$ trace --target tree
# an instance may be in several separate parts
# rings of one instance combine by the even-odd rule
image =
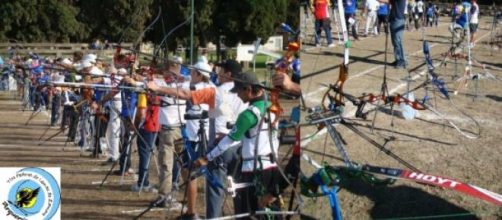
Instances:
[[[253,0],[231,1],[219,0],[215,3],[213,20],[214,24],[213,29],[218,31],[220,35],[225,35],[225,45],[233,46],[240,42],[243,43],[251,43],[258,37],[263,39],[267,39],[276,32],[276,29],[281,23],[286,21],[287,17],[288,0]]]
[[[78,1],[77,5],[81,10],[78,16],[78,20],[85,24],[84,30],[89,33],[89,37],[85,40],[90,41],[96,39],[107,39],[116,42],[131,42],[138,38],[139,34],[143,31],[147,21],[151,18],[150,8],[154,0],[137,0],[133,1],[127,0],[86,0],[84,1]]]
[[[190,4],[190,0],[156,0],[150,10],[158,10],[157,8],[159,5],[162,9],[161,21],[157,22],[153,30],[147,33],[147,39],[159,45],[163,39],[171,32],[172,32],[161,46],[172,51],[181,46],[188,46],[190,39],[190,21],[185,22],[190,18],[191,7]],[[212,8],[214,4],[214,0],[206,0],[202,1],[195,1],[194,30],[194,45],[204,45],[211,39],[212,19]],[[181,26],[176,30],[173,29],[186,22],[185,23],[187,24]]]
[[[0,6],[0,17],[2,17],[0,24],[0,40],[4,41],[13,40],[27,42],[61,42],[78,41],[85,37],[86,33],[81,31],[82,24],[75,19],[78,9],[71,4],[69,0],[38,0],[34,1],[28,0],[5,0]]]

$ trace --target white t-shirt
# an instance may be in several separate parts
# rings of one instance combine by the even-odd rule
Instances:
[[[475,11],[471,14],[470,23],[474,24],[478,24],[479,22],[479,7],[477,3],[473,3],[472,7],[472,11],[473,10]]]
[[[422,1],[418,1],[416,5],[418,13],[423,13],[423,11],[424,3]]]
[[[113,79],[109,77],[103,77],[104,85],[109,85],[114,87],[118,86],[118,85],[122,79],[122,77],[120,76],[115,75],[114,77],[113,75]],[[111,101],[121,101],[121,93],[123,92],[118,92]]]
[[[379,2],[376,0],[367,0],[366,3],[366,5],[365,5],[368,10],[371,11],[377,11],[379,7]]]
[[[179,127],[183,123],[185,123],[184,116],[186,109],[186,100],[176,99],[175,97],[167,96],[161,96],[161,106],[159,113],[159,123],[164,126],[175,127]],[[155,79],[154,81],[158,86],[163,87],[175,88],[178,87],[178,89],[188,90],[190,87],[189,82],[177,83],[171,83],[167,84],[163,79]],[[170,106],[161,107],[168,104]]]
[[[215,107],[214,111],[215,121],[215,133],[222,133],[227,134],[231,131],[227,127],[227,122],[235,123],[238,115],[247,108],[248,104],[243,102],[235,93],[231,93],[230,91],[234,86],[234,82],[226,82],[217,87],[217,90],[215,100]]]
[[[405,1],[405,5],[404,14],[407,15],[408,13],[408,1]],[[384,4],[383,2],[382,4]]]

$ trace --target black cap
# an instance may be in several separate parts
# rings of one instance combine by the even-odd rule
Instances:
[[[241,73],[233,75],[234,81],[234,86],[230,91],[230,92],[235,93],[240,89],[241,89],[248,86],[254,85],[258,85],[259,83],[258,79],[256,78],[256,74],[243,72],[244,73]]]
[[[231,72],[233,77],[238,74],[241,73],[242,69],[240,64],[235,60],[231,59],[228,59],[221,63],[217,63],[216,65],[222,67],[227,71]]]

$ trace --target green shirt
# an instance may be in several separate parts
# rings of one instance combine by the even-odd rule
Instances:
[[[252,111],[248,109],[246,109],[246,110],[239,114],[234,127],[228,136],[234,141],[240,141],[245,133],[252,128],[258,123],[258,119]],[[250,106],[254,106],[257,107],[262,115],[264,114],[266,109],[270,104],[268,104],[263,100],[258,100],[251,103],[250,102]]]

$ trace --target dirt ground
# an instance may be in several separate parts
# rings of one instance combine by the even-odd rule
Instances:
[[[499,50],[494,50],[487,44],[491,38],[491,17],[484,17],[480,22],[476,45],[472,51],[472,56],[482,63],[497,67],[487,70],[499,79],[480,79],[477,99],[473,101],[475,91],[474,82],[470,81],[468,87],[461,89],[459,95],[451,95],[452,102],[440,97],[437,92],[428,91],[428,95],[435,98],[429,101],[447,118],[470,134],[478,132],[475,123],[459,112],[452,104],[474,118],[480,125],[480,137],[476,139],[469,139],[461,135],[437,115],[429,111],[418,111],[419,115],[413,120],[406,120],[399,116],[400,111],[399,107],[394,108],[394,126],[391,126],[392,116],[389,106],[383,107],[376,117],[374,134],[370,130],[373,111],[367,120],[347,120],[360,124],[355,127],[382,145],[386,139],[395,139],[384,145],[387,149],[425,173],[448,177],[484,188],[497,193],[502,193],[502,185],[500,181],[502,160],[502,137],[501,133],[502,93],[502,56]],[[348,184],[343,185],[338,193],[343,219],[427,219],[438,218],[461,219],[502,219],[502,208],[492,204],[461,193],[401,180],[389,186],[372,186],[360,181],[353,180]],[[304,40],[304,51],[301,55],[302,67],[302,78],[301,85],[308,108],[319,105],[326,88],[323,84],[335,83],[338,78],[339,66],[343,59],[343,48],[340,44],[333,48],[327,48],[325,39],[321,48],[313,47],[313,28],[311,22],[307,20],[306,36]],[[375,37],[362,38],[358,41],[352,41],[350,52],[349,77],[344,86],[344,92],[357,96],[367,93],[379,94],[381,88],[384,70],[385,48],[385,33]],[[422,48],[422,31],[405,31],[403,43],[409,64],[406,70],[387,67],[387,85],[391,94],[406,92],[406,78],[409,72],[414,80],[409,87],[413,88],[424,82],[426,70]],[[362,164],[409,169],[343,126],[337,124],[336,128],[347,143],[345,148],[351,160]],[[317,129],[313,127],[302,128],[303,152],[318,162],[324,161],[331,165],[343,165],[340,155],[324,129],[313,138],[309,138]],[[425,39],[429,41],[434,64],[439,65],[443,59],[441,54],[449,50],[451,35],[448,31],[448,18],[442,18],[438,27],[425,28]],[[302,210],[304,214],[320,219],[328,219],[332,214],[327,198],[310,199],[305,197],[305,204]],[[437,66],[436,71],[446,82],[451,94],[457,84],[454,79],[455,71],[455,63],[451,62],[445,66]],[[355,107],[348,101],[343,115],[350,119],[355,119]],[[311,175],[315,169],[302,159],[301,168],[306,175]],[[389,37],[387,55],[388,63],[393,62],[393,48]],[[458,64],[458,76],[463,75],[466,60],[460,60]],[[415,97],[422,98],[425,94],[425,88],[415,91]],[[473,72],[484,73],[480,67],[474,67]],[[369,105],[365,111],[376,107]]]

